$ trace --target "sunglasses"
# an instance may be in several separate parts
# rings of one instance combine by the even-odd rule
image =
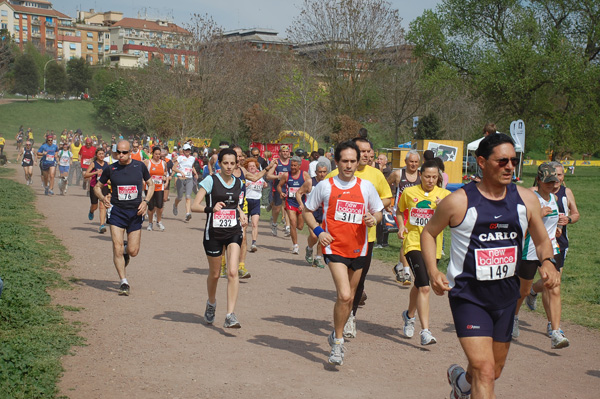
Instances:
[[[121,154],[125,155],[129,153],[131,151],[121,151],[117,150],[116,152],[117,154]]]
[[[504,167],[508,164],[509,160],[514,168],[515,167],[519,164],[519,159],[516,157],[514,157],[510,158],[502,158],[494,161],[497,162],[499,167]]]

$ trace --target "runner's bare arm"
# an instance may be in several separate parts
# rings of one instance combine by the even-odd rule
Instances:
[[[197,193],[193,203],[192,203],[191,207],[191,211],[193,212],[204,213],[204,210],[205,206],[201,204],[205,197],[207,193],[205,189],[201,186],[200,186]]]
[[[84,173],[83,176],[85,179],[91,178],[92,176],[96,174],[97,173],[92,173],[91,170],[95,167],[94,163],[90,163],[90,164]],[[101,171],[100,175],[102,173]],[[98,198],[100,198],[99,196]]]
[[[147,193],[145,198],[140,204],[138,207],[138,211],[137,213],[138,215],[142,215],[146,213],[148,209],[148,203],[152,197],[154,193],[154,183],[152,179],[150,178],[145,182],[147,186]]]
[[[568,199],[569,215],[570,219],[569,224],[573,224],[577,222],[580,218],[580,214],[578,210],[574,196],[572,190],[568,188],[566,188],[566,195]]]
[[[535,195],[530,191],[517,186],[520,195],[524,202],[527,209],[528,223],[528,231],[535,244],[538,258],[542,262],[538,270],[546,288],[553,288],[560,285],[560,275],[557,271],[552,263],[544,260],[548,258],[554,258],[554,255],[551,243],[541,217],[541,207],[539,201]]]
[[[274,165],[273,167],[269,168],[269,170],[267,174],[267,179],[269,180],[273,180],[277,179],[277,175],[275,174],[277,162],[276,160],[273,160],[269,166]]]
[[[390,174],[386,179],[389,185],[397,185],[399,182],[401,174],[401,169],[398,169]]]
[[[319,225],[314,216],[313,211],[308,209],[309,208],[304,207],[303,213],[303,217],[307,225],[313,232],[315,228],[319,226]],[[328,246],[335,240],[330,234],[325,231],[321,231],[317,236],[320,244],[324,247]]]
[[[436,238],[444,229],[447,225],[457,225],[463,219],[467,209],[467,200],[465,190],[458,190],[443,201],[437,207],[433,216],[424,228],[421,237],[421,253],[428,273],[430,277],[432,290],[438,295],[443,295],[445,291],[450,291],[449,283],[445,274],[440,271],[437,266],[436,255]]]
[[[286,172],[281,174],[278,177],[279,183],[277,186],[276,190],[282,198],[285,198],[285,194],[282,191],[282,187],[284,184],[284,182],[287,182],[288,178],[288,173]]]
[[[248,220],[247,216],[243,211],[240,206],[238,206],[238,210],[240,217],[240,223],[243,229],[244,228],[248,225]]]
[[[309,193],[312,189],[312,179],[309,178],[305,180],[303,184],[296,193],[295,195],[297,201],[300,206],[300,210],[302,211],[304,206],[302,199],[302,196]]]

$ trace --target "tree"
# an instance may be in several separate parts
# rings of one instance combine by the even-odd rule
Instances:
[[[259,104],[255,104],[243,114],[243,127],[247,133],[247,138],[252,141],[264,142],[277,139],[282,129],[282,122],[272,114],[265,112]]]
[[[25,53],[16,58],[14,69],[15,79],[15,91],[21,94],[25,94],[28,102],[29,96],[38,93],[39,83],[39,73],[34,60],[30,54]]]
[[[440,129],[441,127],[440,122],[436,115],[432,113],[427,114],[418,121],[416,132],[415,139],[420,140],[439,140],[443,134]]]
[[[134,98],[133,100],[132,95],[136,90],[135,84],[131,81],[121,78],[114,82],[108,84],[93,103],[96,110],[96,116],[100,124],[116,131],[124,130],[131,132],[145,131],[144,117],[135,110]]]
[[[55,98],[55,102],[57,101],[57,97],[65,92],[67,88],[67,77],[64,65],[62,63],[54,62],[50,62],[47,67],[46,74],[46,91],[51,94],[53,94]]]
[[[362,115],[364,107],[364,99],[368,78],[374,63],[387,48],[402,44],[404,34],[398,11],[391,8],[390,3],[384,0],[304,0],[299,16],[295,18],[291,27],[287,30],[288,36],[292,42],[299,43],[297,50],[312,62],[323,81],[328,92],[328,107],[329,115],[333,119],[338,115],[346,115],[355,119]]]
[[[333,131],[330,137],[331,143],[339,143],[357,137],[359,129],[363,126],[359,122],[353,119],[346,115],[339,115],[335,120],[333,127]]]
[[[77,95],[85,92],[90,86],[90,82],[92,77],[92,73],[87,62],[82,58],[72,58],[67,62],[66,71],[69,79],[68,86],[69,92]]]
[[[5,77],[10,70],[11,66],[15,61],[15,53],[12,42],[11,37],[9,33],[5,28],[0,31],[0,90],[3,91],[6,86]]]

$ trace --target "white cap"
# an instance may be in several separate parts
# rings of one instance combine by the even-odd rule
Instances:
[[[183,150],[191,150],[191,146],[190,145],[186,143],[186,144],[183,145]]]

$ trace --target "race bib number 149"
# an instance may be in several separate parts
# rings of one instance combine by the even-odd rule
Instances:
[[[489,281],[500,280],[514,276],[517,263],[517,257],[518,253],[516,245],[511,247],[508,247],[481,249],[475,249],[476,273],[477,280],[482,281]]]

